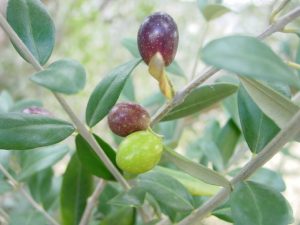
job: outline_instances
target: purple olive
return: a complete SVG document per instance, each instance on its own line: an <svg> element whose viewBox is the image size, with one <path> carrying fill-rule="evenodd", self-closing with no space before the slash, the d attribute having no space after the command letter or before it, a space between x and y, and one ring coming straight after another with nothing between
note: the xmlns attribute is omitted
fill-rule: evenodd
<svg viewBox="0 0 300 225"><path fill-rule="evenodd" d="M120 136L125 137L134 132L139 131L145 130L149 127L150 121L150 116L146 110L141 106L137 104L131 103L118 103L113 107L108 116L108 123L111 130L116 134Z"/></svg>
<svg viewBox="0 0 300 225"><path fill-rule="evenodd" d="M165 13L161 12L157 12L147 17L141 25L138 32L138 45L139 51L142 57L146 64L149 64L150 60L158 52L163 56L165 67L172 63L176 54L177 50L179 37L177 25L171 16Z"/></svg>
<svg viewBox="0 0 300 225"><path fill-rule="evenodd" d="M25 108L22 112L26 114L33 114L47 116L52 116L52 115L49 111L45 109L40 107L33 106L31 107Z"/></svg>

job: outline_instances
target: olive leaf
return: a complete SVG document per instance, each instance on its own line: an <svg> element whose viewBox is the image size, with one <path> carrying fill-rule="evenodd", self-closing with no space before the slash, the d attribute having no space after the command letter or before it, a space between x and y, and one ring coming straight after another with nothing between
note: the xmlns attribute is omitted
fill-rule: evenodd
<svg viewBox="0 0 300 225"><path fill-rule="evenodd" d="M165 150L163 154L166 160L167 160L175 164L177 167L190 175L203 181L206 183L214 185L226 187L230 187L231 188L230 182L224 177L220 174L212 170L185 157L166 147L163 149Z"/></svg>

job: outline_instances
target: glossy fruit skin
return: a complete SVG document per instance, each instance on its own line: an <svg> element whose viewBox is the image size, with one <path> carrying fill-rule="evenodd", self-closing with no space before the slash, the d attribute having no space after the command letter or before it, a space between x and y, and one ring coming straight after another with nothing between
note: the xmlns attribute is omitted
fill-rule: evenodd
<svg viewBox="0 0 300 225"><path fill-rule="evenodd" d="M161 157L163 150L163 145L162 138L157 136L149 131L140 131L132 134L125 138L121 143L118 150L116 158L117 165L125 172L132 174L138 174L146 172L152 169L159 161Z"/></svg>
<svg viewBox="0 0 300 225"><path fill-rule="evenodd" d="M51 118L52 114L49 111L41 107L32 106L32 107L25 108L22 112L26 114L32 114L46 116L50 116Z"/></svg>
<svg viewBox="0 0 300 225"><path fill-rule="evenodd" d="M114 106L110 112L108 116L108 123L111 130L116 134L120 136L125 137L134 132L138 131L145 130L149 127L150 121L150 116L146 110L146 109L141 106L138 104L126 102L124 103L119 103Z"/></svg>
<svg viewBox="0 0 300 225"><path fill-rule="evenodd" d="M153 56L158 52L161 54L164 60L165 66L167 66L172 63L176 54L177 50L179 37L177 25L171 16L165 13L161 12L157 12L147 17L141 25L139 29L137 38L139 51L142 57L146 64L148 64Z"/></svg>

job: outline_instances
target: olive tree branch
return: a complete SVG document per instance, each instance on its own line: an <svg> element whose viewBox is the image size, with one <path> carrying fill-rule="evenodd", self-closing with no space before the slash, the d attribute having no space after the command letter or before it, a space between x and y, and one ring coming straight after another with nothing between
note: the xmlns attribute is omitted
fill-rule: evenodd
<svg viewBox="0 0 300 225"><path fill-rule="evenodd" d="M55 97L65 111L73 122L79 134L83 136L83 137L91 146L95 152L116 179L126 190L130 190L130 186L128 183L118 170L113 164L98 144L93 135L88 131L86 127L79 119L65 100L62 96L54 92L52 92ZM34 68L37 72L44 70L44 69L31 53L23 42L9 24L3 15L0 12L0 25L9 37L14 44L18 47L19 51L23 54L26 59Z"/></svg>
<svg viewBox="0 0 300 225"><path fill-rule="evenodd" d="M283 129L273 138L271 142L268 143L261 152L257 154L257 156L251 159L231 181L232 185L234 185L246 179L267 162L277 153L278 153L285 144L291 140L297 135L299 134L300 130L300 125L299 127L300 119L300 111L298 111L291 119ZM192 214L181 221L178 225L186 225L193 224L193 222L197 220L202 219L211 211L224 201L225 201L230 193L229 188L222 188L216 195L211 198L206 202L199 208L195 210Z"/></svg>
<svg viewBox="0 0 300 225"><path fill-rule="evenodd" d="M46 212L43 207L40 206L26 190L22 186L18 181L14 179L10 173L5 169L1 163L0 164L0 170L8 180L10 182L8 182L15 190L19 190L21 194L25 197L32 206L39 212L53 225L59 225L59 223Z"/></svg>
<svg viewBox="0 0 300 225"><path fill-rule="evenodd" d="M298 111L291 119L287 125L272 139L257 156L251 159L231 181L232 185L234 185L246 179L258 169L271 159L275 154L279 152L282 147L300 132L300 126L299 128L300 118L300 111ZM188 225L203 218L224 201L227 199L231 191L229 188L222 188L217 194L204 203L201 207L197 209L190 215L181 221L178 225ZM268 27L258 38L263 39L271 34L284 28L284 26L296 18L300 16L300 7L298 7L293 10L284 16L276 22Z"/></svg>
<svg viewBox="0 0 300 225"><path fill-rule="evenodd" d="M161 107L153 116L151 121L151 125L153 125L160 121L163 117L175 107L182 103L189 93L195 88L206 81L209 78L221 70L216 68L210 67L208 67L204 72L199 75L184 87L182 90L175 94L174 98ZM300 7L296 7L296 8L285 15L283 16L275 22L267 27L262 33L257 36L258 39L264 39L274 33L278 31L281 31L287 24L295 19L300 16Z"/></svg>
<svg viewBox="0 0 300 225"><path fill-rule="evenodd" d="M89 222L90 218L92 214L92 212L95 206L98 202L98 199L104 188L106 184L107 183L103 180L100 180L97 185L94 191L90 197L89 197L87 201L87 205L84 212L80 222L79 225L87 225Z"/></svg>

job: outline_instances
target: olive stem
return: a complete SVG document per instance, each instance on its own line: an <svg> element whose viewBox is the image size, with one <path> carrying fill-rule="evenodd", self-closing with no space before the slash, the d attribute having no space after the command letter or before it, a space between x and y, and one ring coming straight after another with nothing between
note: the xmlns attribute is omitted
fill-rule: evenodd
<svg viewBox="0 0 300 225"><path fill-rule="evenodd" d="M79 225L87 225L89 222L90 218L92 214L92 212L95 206L98 202L98 199L104 188L106 184L106 182L105 181L101 179L98 183L95 189L92 194L88 199L87 201L87 205L85 208L85 210L81 219Z"/></svg>
<svg viewBox="0 0 300 225"><path fill-rule="evenodd" d="M151 126L152 126L157 123L169 112L174 108L183 102L184 100L192 90L198 86L203 83L208 79L215 74L221 70L213 67L208 67L203 71L205 72L201 73L194 79L184 87L181 91L177 92L173 99L161 107L154 115L151 120ZM262 33L257 36L258 39L264 39L274 33L282 30L287 24L295 19L300 16L300 7L296 7L296 8L285 15L272 24L267 27Z"/></svg>
<svg viewBox="0 0 300 225"><path fill-rule="evenodd" d="M30 204L48 220L50 224L55 225L59 225L59 223L46 212L43 207L38 204L28 192L27 194L27 192L18 181L14 179L12 175L5 169L1 163L0 164L0 170L9 181L8 183L16 190L19 190L22 195L27 199Z"/></svg>
<svg viewBox="0 0 300 225"><path fill-rule="evenodd" d="M119 183L123 186L125 190L129 190L130 186L128 183L118 170L113 164L104 152L97 142L92 134L88 130L84 124L82 123L62 96L57 93L52 92L55 97L65 111L73 122L79 133L91 146L95 152ZM37 72L44 70L44 69L40 64L35 58L23 42L9 24L2 14L0 12L0 25L15 45L24 56L26 59L34 68Z"/></svg>

